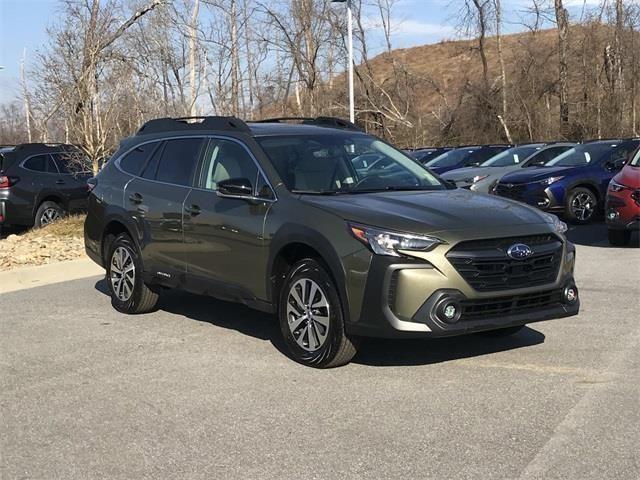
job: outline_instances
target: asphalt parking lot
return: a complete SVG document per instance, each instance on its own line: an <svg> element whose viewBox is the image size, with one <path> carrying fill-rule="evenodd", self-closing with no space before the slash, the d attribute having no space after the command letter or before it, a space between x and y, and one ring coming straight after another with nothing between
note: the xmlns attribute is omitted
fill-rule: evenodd
<svg viewBox="0 0 640 480"><path fill-rule="evenodd" d="M1 422L0 479L161 479L288 479L369 478L640 479L640 248L609 248L603 225L572 230L569 235L578 245L577 281L582 295L582 312L577 317L535 324L511 338L492 340L477 336L438 340L368 341L350 366L321 372L294 364L283 353L274 318L236 305L183 293L166 294L158 312L134 317L120 315L112 309L100 276L0 295Z"/></svg>

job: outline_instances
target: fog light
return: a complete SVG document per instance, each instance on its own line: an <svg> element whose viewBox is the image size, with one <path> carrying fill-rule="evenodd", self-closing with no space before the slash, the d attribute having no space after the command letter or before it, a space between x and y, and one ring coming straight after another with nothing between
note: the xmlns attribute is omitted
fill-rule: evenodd
<svg viewBox="0 0 640 480"><path fill-rule="evenodd" d="M460 320L461 314L461 305L457 300L450 298L445 298L438 302L435 308L435 314L438 319L443 322L448 323L455 323Z"/></svg>
<svg viewBox="0 0 640 480"><path fill-rule="evenodd" d="M578 296L577 288L574 286L570 286L566 288L565 289L564 294L565 300L569 303L573 303L577 300Z"/></svg>
<svg viewBox="0 0 640 480"><path fill-rule="evenodd" d="M450 304L445 307L443 312L445 317L449 320L453 319L456 315L457 311L455 306Z"/></svg>
<svg viewBox="0 0 640 480"><path fill-rule="evenodd" d="M619 216L619 212L615 211L609 211L607 215L607 218L610 220L616 220Z"/></svg>

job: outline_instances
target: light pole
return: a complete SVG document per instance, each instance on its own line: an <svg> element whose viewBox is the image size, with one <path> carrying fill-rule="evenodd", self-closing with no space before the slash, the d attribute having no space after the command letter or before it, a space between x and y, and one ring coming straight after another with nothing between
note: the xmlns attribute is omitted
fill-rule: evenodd
<svg viewBox="0 0 640 480"><path fill-rule="evenodd" d="M355 121L354 93L353 62L353 38L352 29L353 31L352 15L351 0L331 0L332 3L346 3L347 5L348 42L348 80L349 100L350 120L353 124Z"/></svg>

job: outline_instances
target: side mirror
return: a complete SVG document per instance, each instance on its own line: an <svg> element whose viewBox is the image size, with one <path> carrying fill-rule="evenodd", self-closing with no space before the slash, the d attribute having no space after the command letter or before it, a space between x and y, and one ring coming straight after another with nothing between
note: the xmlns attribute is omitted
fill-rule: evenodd
<svg viewBox="0 0 640 480"><path fill-rule="evenodd" d="M624 158L620 158L607 162L605 165L606 169L612 172L618 171L622 169L626 163L627 159L623 157Z"/></svg>
<svg viewBox="0 0 640 480"><path fill-rule="evenodd" d="M253 197L253 187L249 179L245 178L232 178L217 183L217 192L220 197L242 198Z"/></svg>
<svg viewBox="0 0 640 480"><path fill-rule="evenodd" d="M446 179L443 179L448 189L456 189L457 187L457 185L455 181Z"/></svg>

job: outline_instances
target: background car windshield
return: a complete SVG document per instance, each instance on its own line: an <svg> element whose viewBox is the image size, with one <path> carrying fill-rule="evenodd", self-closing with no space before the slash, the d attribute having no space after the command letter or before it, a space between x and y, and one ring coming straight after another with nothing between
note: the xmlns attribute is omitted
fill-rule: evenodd
<svg viewBox="0 0 640 480"><path fill-rule="evenodd" d="M596 162L605 155L613 150L618 145L612 144L591 144L589 145L581 145L574 147L558 156L547 163L545 166L579 166L592 164Z"/></svg>
<svg viewBox="0 0 640 480"><path fill-rule="evenodd" d="M473 152L473 150L463 149L458 149L460 150L455 150L444 153L426 163L425 166L428 167L449 167L457 165Z"/></svg>
<svg viewBox="0 0 640 480"><path fill-rule="evenodd" d="M480 165L483 167L498 167L515 165L522 162L535 152L540 149L540 147L532 146L522 146L520 147L514 147L506 150L492 157Z"/></svg>
<svg viewBox="0 0 640 480"><path fill-rule="evenodd" d="M268 156L289 190L296 192L315 193L341 193L390 190L429 190L446 188L435 176L408 156L374 137L361 134L334 134L328 135L296 136L270 136L257 139Z"/></svg>

